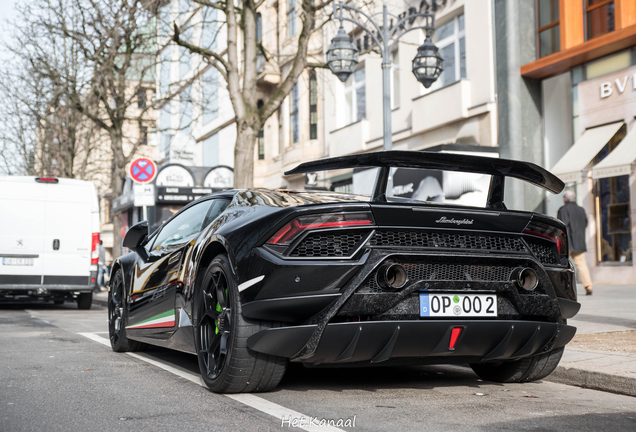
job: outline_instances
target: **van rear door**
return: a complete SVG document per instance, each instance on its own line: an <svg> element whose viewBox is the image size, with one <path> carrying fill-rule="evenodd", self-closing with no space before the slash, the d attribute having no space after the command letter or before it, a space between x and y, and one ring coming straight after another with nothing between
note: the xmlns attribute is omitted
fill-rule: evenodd
<svg viewBox="0 0 636 432"><path fill-rule="evenodd" d="M4 286L27 285L40 285L42 277L44 244L46 185L37 183L33 177L0 177L0 202L2 206L0 213L0 285Z"/></svg>
<svg viewBox="0 0 636 432"><path fill-rule="evenodd" d="M80 285L84 288L89 285L91 258L92 234L92 205L95 198L95 192L92 184L75 180L60 179L58 184L53 184L46 188L46 202L44 226L44 256L43 265L44 285Z"/></svg>

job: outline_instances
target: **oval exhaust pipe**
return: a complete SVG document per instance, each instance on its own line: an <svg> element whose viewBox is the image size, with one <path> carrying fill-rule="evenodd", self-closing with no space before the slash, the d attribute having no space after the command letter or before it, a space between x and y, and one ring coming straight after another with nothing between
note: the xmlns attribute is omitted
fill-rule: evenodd
<svg viewBox="0 0 636 432"><path fill-rule="evenodd" d="M393 263L388 263L381 266L378 271L376 277L378 285L383 289L391 291L398 290L404 287L408 280L406 269L401 264Z"/></svg>
<svg viewBox="0 0 636 432"><path fill-rule="evenodd" d="M517 268L513 273L513 279L516 284L521 288L525 290L530 291L534 290L538 285L538 275L533 269L529 268Z"/></svg>

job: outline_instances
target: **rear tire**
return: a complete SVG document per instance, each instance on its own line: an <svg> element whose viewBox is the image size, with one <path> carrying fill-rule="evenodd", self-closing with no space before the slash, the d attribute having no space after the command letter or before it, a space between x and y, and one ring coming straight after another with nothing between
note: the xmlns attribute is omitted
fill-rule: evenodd
<svg viewBox="0 0 636 432"><path fill-rule="evenodd" d="M200 289L195 293L194 306L194 320L195 346L202 378L211 391L219 393L264 392L273 390L280 382L286 370L288 359L250 351L247 347L247 340L251 335L274 326L270 323L245 319L242 314L237 285L232 272L227 255L223 254L216 257L206 270Z"/></svg>
<svg viewBox="0 0 636 432"><path fill-rule="evenodd" d="M120 352L141 351L147 349L147 344L140 342L127 339L125 324L126 324L126 308L124 298L123 271L119 269L112 280L112 284L108 294L108 311L109 337L113 351Z"/></svg>
<svg viewBox="0 0 636 432"><path fill-rule="evenodd" d="M83 310L89 310L91 307L93 294L91 293L80 293L77 300L78 305L78 309Z"/></svg>
<svg viewBox="0 0 636 432"><path fill-rule="evenodd" d="M558 365L564 351L564 346L549 352L518 360L499 363L479 363L470 365L474 372L481 378L485 380L504 383L516 383L536 381L544 378L552 373Z"/></svg>

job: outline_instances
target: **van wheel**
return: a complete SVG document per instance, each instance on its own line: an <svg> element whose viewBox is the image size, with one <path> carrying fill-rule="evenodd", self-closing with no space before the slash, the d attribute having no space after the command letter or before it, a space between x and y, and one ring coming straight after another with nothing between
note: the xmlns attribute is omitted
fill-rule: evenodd
<svg viewBox="0 0 636 432"><path fill-rule="evenodd" d="M83 310L88 310L91 308L92 302L92 298L93 294L91 293L80 293L77 300L78 305L78 309Z"/></svg>

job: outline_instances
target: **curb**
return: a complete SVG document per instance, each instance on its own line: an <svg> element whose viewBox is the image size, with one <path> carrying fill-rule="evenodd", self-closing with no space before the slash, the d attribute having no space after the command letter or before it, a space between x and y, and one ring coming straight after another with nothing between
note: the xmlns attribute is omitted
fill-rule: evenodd
<svg viewBox="0 0 636 432"><path fill-rule="evenodd" d="M544 379L548 381L591 389L598 390L631 396L636 396L636 378L627 377L623 376L565 366L558 366L552 374Z"/></svg>

